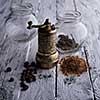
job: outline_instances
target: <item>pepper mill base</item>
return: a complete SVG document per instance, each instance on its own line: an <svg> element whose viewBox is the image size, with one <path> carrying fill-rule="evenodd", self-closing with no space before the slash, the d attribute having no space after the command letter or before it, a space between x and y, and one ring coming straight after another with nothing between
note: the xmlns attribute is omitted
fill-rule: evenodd
<svg viewBox="0 0 100 100"><path fill-rule="evenodd" d="M44 69L48 69L52 68L57 64L58 60L58 52L56 52L50 55L51 54L43 54L38 52L36 55L36 64L40 67L38 68Z"/></svg>

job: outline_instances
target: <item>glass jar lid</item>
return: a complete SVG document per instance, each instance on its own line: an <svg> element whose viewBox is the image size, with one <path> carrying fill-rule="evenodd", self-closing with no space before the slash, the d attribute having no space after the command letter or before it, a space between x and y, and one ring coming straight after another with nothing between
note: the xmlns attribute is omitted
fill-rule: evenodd
<svg viewBox="0 0 100 100"><path fill-rule="evenodd" d="M71 11L70 10L66 11L66 13L62 16L58 16L58 24L59 22L66 23L75 23L80 21L81 19L81 13L78 11Z"/></svg>
<svg viewBox="0 0 100 100"><path fill-rule="evenodd" d="M17 16L24 15L28 15L32 13L33 7L31 3L26 3L22 5L20 4L16 4L11 7L12 15L17 15L15 16L19 15Z"/></svg>

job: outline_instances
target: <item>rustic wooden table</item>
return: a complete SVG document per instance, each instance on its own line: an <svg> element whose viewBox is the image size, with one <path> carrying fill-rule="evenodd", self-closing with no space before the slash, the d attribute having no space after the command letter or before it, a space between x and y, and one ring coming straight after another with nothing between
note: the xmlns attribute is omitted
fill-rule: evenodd
<svg viewBox="0 0 100 100"><path fill-rule="evenodd" d="M20 79L20 73L22 72L23 68L23 63L24 63L27 50L28 43L19 43L9 38L6 38L2 44L0 44L0 100L94 100L93 92L90 80L90 77L88 72L84 73L79 77L73 76L64 76L59 70L59 66L56 71L56 66L53 68L49 70L38 70L37 75L37 80L29 85L29 89L26 91L20 91L20 85L19 87ZM91 68L91 73L93 84L93 85L95 92L96 100L100 100L100 80L99 82L100 76L100 67L99 69L100 63L100 51L99 53L100 47L100 1L98 0L76 0L76 6L77 10L81 12L82 16L82 21L86 26L88 30L88 36L86 44L88 52L88 57ZM31 48L28 61L31 62L35 60L35 55L37 51L38 46L37 45L37 36L32 40L31 44ZM55 4L57 3L57 9L60 15L62 13L63 9L64 1L62 0L56 0L59 2L54 2ZM71 10L75 10L75 4L74 6L73 0L66 0L67 4L66 9ZM7 67L11 67L12 71L8 73L3 72ZM7 80L11 78L9 77L14 77L14 81L12 82L8 82ZM82 48L79 52L79 53L82 57L83 54L83 49ZM44 78L43 76L45 75L51 75L51 77L49 78ZM40 7L42 10L46 7L43 7L43 3L42 2ZM44 0L45 5L46 4L50 2L45 0ZM56 14L53 14L53 17L51 19L55 18ZM41 75L41 79L38 78L39 75ZM56 76L57 76L57 85L56 82ZM50 14L53 10L50 8L51 10ZM43 19L46 16L42 16ZM48 8L49 9L49 6L45 6ZM54 8L55 5L53 5L54 9L55 7ZM57 98L54 97L57 96ZM57 72L58 76L56 73Z"/></svg>

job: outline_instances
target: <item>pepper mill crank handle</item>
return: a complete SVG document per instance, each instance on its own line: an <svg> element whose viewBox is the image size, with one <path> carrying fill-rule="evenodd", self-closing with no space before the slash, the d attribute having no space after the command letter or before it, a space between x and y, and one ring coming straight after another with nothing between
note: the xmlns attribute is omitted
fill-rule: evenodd
<svg viewBox="0 0 100 100"><path fill-rule="evenodd" d="M45 26L43 24L41 25L32 25L32 21L29 21L28 24L27 29L38 28L43 27L41 26Z"/></svg>
<svg viewBox="0 0 100 100"><path fill-rule="evenodd" d="M46 27L46 22L45 24L37 25L32 25L32 21L29 21L28 24L27 29L38 28L39 28L43 27L41 28ZM59 29L59 27L56 27L53 23L52 27L55 27L55 29Z"/></svg>

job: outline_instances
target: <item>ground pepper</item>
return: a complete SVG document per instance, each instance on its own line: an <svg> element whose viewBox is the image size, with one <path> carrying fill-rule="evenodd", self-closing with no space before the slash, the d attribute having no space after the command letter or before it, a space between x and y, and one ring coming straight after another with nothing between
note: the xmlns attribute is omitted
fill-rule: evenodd
<svg viewBox="0 0 100 100"><path fill-rule="evenodd" d="M68 76L69 75L77 75L78 76L84 72L88 71L87 70L87 66L86 63L84 59L79 57L80 56L67 56L63 58L62 58L60 62L60 69L64 75Z"/></svg>

